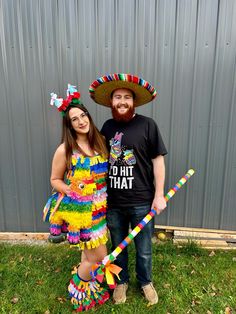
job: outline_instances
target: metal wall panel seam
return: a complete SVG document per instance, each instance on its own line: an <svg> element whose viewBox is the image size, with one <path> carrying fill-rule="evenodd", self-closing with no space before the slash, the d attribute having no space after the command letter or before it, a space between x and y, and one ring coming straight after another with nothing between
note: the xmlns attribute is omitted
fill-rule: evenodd
<svg viewBox="0 0 236 314"><path fill-rule="evenodd" d="M171 86L168 82L173 83L173 78L172 74L174 55L172 47L172 43L175 43L175 23L174 18L176 14L176 2L166 1L156 1L155 14L155 33L154 38L155 42L154 49L154 54L155 58L154 65L154 84L156 84L158 96L156 103L152 107L152 116L156 121L160 111L160 113L165 111L166 101L168 101L167 107L172 104L171 92L168 91L167 94L170 94L170 100L169 98L166 100L166 88L165 84L168 83L170 91L172 90ZM169 140L170 134L168 129L167 135L168 140L168 144L167 149L169 152L166 162L166 187L171 185L169 171L169 159L171 154L170 150ZM162 217L158 217L158 221L163 220L163 224L167 224L167 215L169 215L169 208ZM168 121L170 120L171 114L170 112L166 116L163 124L168 126ZM166 50L168 47L167 54L166 56ZM167 207L171 207L170 203ZM161 105L159 108L159 104Z"/></svg>
<svg viewBox="0 0 236 314"><path fill-rule="evenodd" d="M174 158L172 167L175 174L178 169L184 170L187 164L188 138L189 128L191 127L189 123L189 117L191 109L191 83L193 78L194 62L194 55L195 43L193 34L196 32L195 25L196 27L196 7L197 1L180 1L178 11L178 21L177 25L178 29L177 36L177 49L176 53L177 57L177 73L175 78L176 82L174 116L174 123L173 128L175 131L173 142L173 152ZM175 220L179 224L184 225L185 210L186 206L185 199L186 191L185 191L180 195L176 201L175 210L172 211L171 216L171 220Z"/></svg>
<svg viewBox="0 0 236 314"><path fill-rule="evenodd" d="M41 19L40 12L41 14L40 5L40 0L37 4L38 6L35 13L36 17L37 40L37 44L39 53L38 52L39 74L40 84L39 88L42 101L41 103L42 109L42 120L43 127L42 131L44 146L43 154L44 158L45 159L43 164L46 170L46 173L50 174L50 169L48 161L50 159L49 157L49 153L50 149L49 142L47 134L49 134L49 126L47 122L46 115L46 107L49 102L49 100L45 102L45 91L47 90L45 80L45 67L44 58L45 44L43 44L43 36ZM34 216L35 222L35 231L37 231L37 225L38 225L36 212L37 208L33 207ZM36 204L35 200L35 196L33 199L33 204ZM37 191L37 187L35 187L34 191L36 192ZM49 181L47 184L49 188Z"/></svg>
<svg viewBox="0 0 236 314"><path fill-rule="evenodd" d="M193 115L193 111L194 101L196 94L196 84L197 68L196 70L197 64L197 56L196 58L197 52L197 43L198 33L199 13L199 1L197 1L196 11L196 15L195 36L195 41L194 58L193 73L192 82L191 87L192 85L191 94L191 108L189 122L190 129L188 134L187 157L187 169L189 169L193 167L191 160L192 149L193 133L192 127ZM188 186L186 187L185 200L185 207L184 222L184 226L187 226L187 220L189 209L189 203L190 203L188 190Z"/></svg>
<svg viewBox="0 0 236 314"><path fill-rule="evenodd" d="M134 18L134 41L133 45L134 49L135 52L138 52L138 27L139 23L138 16L138 12L139 10L137 1L134 1L134 13L135 11ZM139 53L134 53L133 57L134 59L134 63L133 63L135 75L137 75L138 69L138 54Z"/></svg>
<svg viewBox="0 0 236 314"><path fill-rule="evenodd" d="M231 131L232 130L233 120L234 116L233 115L236 98L235 94L236 92L236 70L235 70L234 75L234 81L232 91L232 98L229 116L229 121L227 131L228 136L227 137L227 142L226 147L227 147L224 160L225 170L222 182L222 189L221 208L221 212L219 224L219 226L220 230L223 226L223 216L224 212L223 210L226 200L226 179L229 178L230 171L229 168L229 163L230 157L229 159L230 153L230 147L232 139L235 134L233 135ZM236 69L236 59L235 61L235 69Z"/></svg>
<svg viewBox="0 0 236 314"><path fill-rule="evenodd" d="M62 51L62 47L61 38L63 41L62 35L63 33L61 29L61 24L63 24L63 20L61 14L61 8L60 4L61 2L62 1L58 0L56 2L56 13L57 13L55 17L56 28L56 32L55 36L56 42L55 47L56 45L56 56L55 56L57 61L58 75L58 88L57 90L59 95L64 95L63 90L64 90L63 81L63 74L62 76L63 70L63 62Z"/></svg>
<svg viewBox="0 0 236 314"><path fill-rule="evenodd" d="M227 128L227 140L225 156L224 161L224 169L225 169L222 182L222 191L221 204L220 209L221 207L221 213L219 223L220 230L223 226L223 217L224 211L223 211L226 201L226 189L227 185L226 183L226 179L229 178L230 173L231 173L229 168L230 160L230 146L234 136L231 131L232 131L233 125L233 121L234 115L233 117L234 108L236 101L236 56L235 54L234 63L234 75L232 89L232 96L229 115L229 120ZM235 7L236 9L236 6L234 2ZM233 27L230 28L233 30Z"/></svg>
<svg viewBox="0 0 236 314"><path fill-rule="evenodd" d="M19 200L18 195L19 197L19 191L16 173L16 166L14 157L16 156L16 150L14 144L14 138L12 112L12 108L10 104L10 100L9 98L10 92L10 88L9 88L11 85L9 81L8 70L7 62L8 58L6 51L5 39L4 30L4 17L2 12L2 19L0 19L0 33L2 45L2 49L3 67L4 73L3 77L5 78L3 84L5 85L6 97L7 110L9 129L9 141L10 145L9 145L11 152L12 160L10 164L12 165L13 176L14 180L13 187L15 184L15 192L16 190L15 197L16 209L17 227L18 231L21 231L21 224L20 213Z"/></svg>
<svg viewBox="0 0 236 314"><path fill-rule="evenodd" d="M153 63L154 74L153 75L153 84L157 84L157 76L158 52L158 48L157 50L158 45L158 41L156 40L158 31L158 24L157 22L158 10L159 12L158 7L159 1L155 1L154 10L154 21L155 25L154 30L154 50L153 52L155 57ZM155 108L156 108L155 103L152 107L151 111L152 117L155 116L156 111ZM159 95L158 90L157 92L157 98Z"/></svg>
<svg viewBox="0 0 236 314"><path fill-rule="evenodd" d="M94 56L94 64L96 69L100 68L99 67L98 60L101 60L102 56L101 49L99 49L99 10L98 1L96 0L94 0L94 7L95 29L95 49L97 53L98 51L98 58L96 59L95 53ZM95 115L97 118L98 112L98 106L95 106ZM96 117L94 120L96 121ZM97 75L100 76L100 74ZM104 75L103 73L102 75Z"/></svg>
<svg viewBox="0 0 236 314"><path fill-rule="evenodd" d="M78 63L77 59L78 59L76 54L78 50L76 48L76 43L79 42L78 37L78 30L75 26L74 31L74 36L72 40L73 40L73 44L72 42L71 47L73 54L73 63L72 68L73 66L72 73L73 73L72 77L73 77L75 81L73 82L69 82L73 85L76 85L79 91L78 80L79 82L78 75L78 70L77 72L78 67ZM74 13L73 11L74 16L74 20L76 21L80 20L78 18L78 1L75 1L74 4ZM72 21L73 23L73 20Z"/></svg>
<svg viewBox="0 0 236 314"><path fill-rule="evenodd" d="M209 170L211 146L212 134L212 120L214 108L214 103L216 87L217 73L217 63L219 56L218 44L219 40L219 27L220 5L220 0L218 0L217 14L216 33L215 45L214 66L214 70L212 83L210 107L209 120L209 129L207 145L207 154L206 167L205 178L203 188L203 203L202 222L201 226L203 229L206 225L205 226L206 210L207 212L206 205L208 193L209 179Z"/></svg>
<svg viewBox="0 0 236 314"><path fill-rule="evenodd" d="M6 223L4 208L5 210L3 195L3 191L1 187L0 188L0 220L1 218L0 227L0 232L5 231L6 229ZM2 178L1 172L1 168L0 171L0 178ZM2 182L0 182L1 184L2 186Z"/></svg>
<svg viewBox="0 0 236 314"><path fill-rule="evenodd" d="M173 111L175 98L174 96L176 92L176 86L177 66L177 52L176 54L177 46L177 42L178 22L178 16L179 4L178 0L176 0L176 4L175 9L176 7L175 16L175 25L174 46L174 51L173 70L174 70L172 78L171 87L172 85L171 92L171 112L170 121L169 142L169 157L168 161L169 161L167 166L168 168L168 178L172 178L173 174L172 164L173 158L172 149L173 151L173 130L174 118ZM171 204L169 205L169 209L167 212L167 224L168 226L170 222ZM170 179L167 180L170 182Z"/></svg>
<svg viewBox="0 0 236 314"><path fill-rule="evenodd" d="M2 231L5 231L6 227L5 212L4 210L5 208L3 194L3 183L2 179L1 168L0 169L0 210L1 225ZM3 54L3 49L6 50L2 47L4 46L5 48L5 42L3 30L4 30L3 23L3 5L2 0L0 0L0 39L1 55L6 57L6 54L7 53ZM5 89L6 84L4 75L2 75L4 88ZM4 68L4 60L2 60L3 66Z"/></svg>
<svg viewBox="0 0 236 314"><path fill-rule="evenodd" d="M147 42L145 43L145 47L147 50L147 66L146 64L147 72L147 78L151 80L156 86L156 82L154 80L155 67L154 64L153 59L155 60L157 57L155 49L155 45L154 42L155 38L156 20L156 10L155 1L153 1L150 6L149 9L149 18L148 23L149 21L149 27L148 32L149 34ZM155 102L152 102L149 107L150 107L150 113L152 114L153 109L154 105ZM151 21L155 21L152 24ZM153 72L154 69L154 74Z"/></svg>
<svg viewBox="0 0 236 314"><path fill-rule="evenodd" d="M20 66L22 75L22 89L23 97L24 105L23 103L24 109L24 113L26 121L25 130L26 128L26 137L28 162L29 174L28 186L30 193L28 193L28 198L30 198L30 200L32 208L33 208L33 204L35 204L35 200L33 190L33 181L32 176L33 178L32 161L32 147L31 143L32 143L30 128L29 107L29 98L27 92L28 91L27 84L27 79L25 59L24 38L23 28L22 23L22 17L21 13L22 11L21 6L21 2L20 1L16 3L17 20L17 24L19 39ZM36 219L34 210L32 210L34 231L36 231Z"/></svg>

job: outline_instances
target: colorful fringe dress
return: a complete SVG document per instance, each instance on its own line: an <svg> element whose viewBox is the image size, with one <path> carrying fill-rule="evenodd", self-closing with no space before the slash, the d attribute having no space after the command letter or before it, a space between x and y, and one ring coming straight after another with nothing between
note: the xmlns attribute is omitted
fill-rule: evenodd
<svg viewBox="0 0 236 314"><path fill-rule="evenodd" d="M66 222L68 226L68 241L72 244L79 246L82 250L85 248L90 249L98 247L107 242L106 207L106 200L107 196L106 191L106 178L108 166L107 159L98 154L92 157L86 157L74 152L72 157L71 168L67 176L66 183L71 186L71 191L69 195L65 195L58 192L54 193L49 199L44 209L44 221L49 221L51 225L50 228L51 233L57 233L58 230L61 230L62 225ZM97 304L101 304L109 299L109 294L106 289L102 288L98 282L94 279L86 281L79 277L76 270L68 288L74 308L78 312L90 309Z"/></svg>
<svg viewBox="0 0 236 314"><path fill-rule="evenodd" d="M71 191L69 195L65 195L56 191L49 199L44 209L44 220L50 222L50 232L56 234L65 221L68 225L68 241L72 244L78 245L81 249L85 248L89 249L98 247L101 244L105 244L107 240L106 209L106 196L107 198L106 189L106 179L108 163L106 159L100 155L96 155L92 157L84 157L77 153L73 153L72 158L71 168L67 175L66 184L70 185Z"/></svg>

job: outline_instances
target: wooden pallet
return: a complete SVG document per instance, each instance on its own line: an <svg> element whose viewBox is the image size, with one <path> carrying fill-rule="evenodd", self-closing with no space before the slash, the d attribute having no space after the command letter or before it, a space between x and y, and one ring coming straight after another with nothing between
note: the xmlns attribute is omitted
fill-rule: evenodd
<svg viewBox="0 0 236 314"><path fill-rule="evenodd" d="M207 249L222 249L227 250L236 249L236 231L219 230L213 229L189 228L182 227L162 226L159 225L155 226L157 230L164 230L168 233L172 232L173 242L181 247L181 244L186 243L192 241L203 247Z"/></svg>
<svg viewBox="0 0 236 314"><path fill-rule="evenodd" d="M222 234L218 233L196 232L186 231L182 231L176 230L175 232L174 230L174 235L173 242L177 244L180 244L184 242L193 241L200 245L201 247L212 249L210 248L219 249L231 249L235 248L236 250L236 235L232 235L232 234L228 235L224 233Z"/></svg>

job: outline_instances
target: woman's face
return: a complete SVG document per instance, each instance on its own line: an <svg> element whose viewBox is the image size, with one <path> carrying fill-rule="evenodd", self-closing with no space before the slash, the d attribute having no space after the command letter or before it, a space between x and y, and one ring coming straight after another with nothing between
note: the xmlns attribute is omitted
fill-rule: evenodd
<svg viewBox="0 0 236 314"><path fill-rule="evenodd" d="M86 134L89 132L90 124L90 122L87 113L82 110L78 108L71 108L69 112L69 117L73 128L77 134Z"/></svg>

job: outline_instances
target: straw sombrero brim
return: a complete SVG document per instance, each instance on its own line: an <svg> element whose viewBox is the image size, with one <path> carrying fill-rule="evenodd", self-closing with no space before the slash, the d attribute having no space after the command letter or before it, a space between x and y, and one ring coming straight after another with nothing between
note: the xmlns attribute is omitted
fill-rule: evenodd
<svg viewBox="0 0 236 314"><path fill-rule="evenodd" d="M157 93L156 89L149 83L141 78L130 74L113 74L109 75L103 76L99 78L92 83L89 88L90 97L98 104L110 107L111 103L111 94L115 89L125 88L131 90L135 95L135 106L140 106L145 104L151 101L156 97Z"/></svg>

